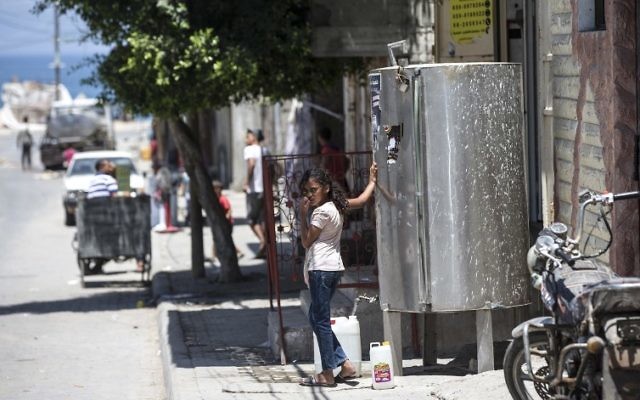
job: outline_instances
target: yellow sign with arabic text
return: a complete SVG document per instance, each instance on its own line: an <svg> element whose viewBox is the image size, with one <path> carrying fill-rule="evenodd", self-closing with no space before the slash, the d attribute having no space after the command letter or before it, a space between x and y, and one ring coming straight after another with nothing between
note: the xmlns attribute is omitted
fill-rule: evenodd
<svg viewBox="0 0 640 400"><path fill-rule="evenodd" d="M457 44L468 44L472 43L476 40L490 34L492 25L492 0L450 0L450 36Z"/></svg>

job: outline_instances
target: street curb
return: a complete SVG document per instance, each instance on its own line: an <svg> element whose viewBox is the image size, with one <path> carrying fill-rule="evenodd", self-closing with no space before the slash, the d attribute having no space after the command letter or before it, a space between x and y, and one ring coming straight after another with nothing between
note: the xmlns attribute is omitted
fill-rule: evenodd
<svg viewBox="0 0 640 400"><path fill-rule="evenodd" d="M166 400L174 399L173 395L175 391L171 371L172 366L171 359L171 346L168 342L166 333L168 329L168 313L166 309L168 307L163 303L158 305L157 309L158 315L158 323L160 347L161 358Z"/></svg>
<svg viewBox="0 0 640 400"><path fill-rule="evenodd" d="M197 383L197 379L195 375L195 368L189 355L188 349L185 345L184 337L182 327L175 323L170 324L169 314L172 312L177 312L177 308L173 303L167 302L163 302L158 305L158 321L162 363L166 400L184 400L203 399L198 387L193 383ZM177 364L188 365L188 367L179 368Z"/></svg>
<svg viewBox="0 0 640 400"><path fill-rule="evenodd" d="M161 300L161 297L167 295L171 293L171 285L168 273L164 272L157 272L153 274L151 282L151 290L153 298L159 304Z"/></svg>
<svg viewBox="0 0 640 400"><path fill-rule="evenodd" d="M163 296L171 294L171 285L169 276L165 271L154 274L152 281L152 294L157 303L157 316L159 333L160 349L166 400L190 400L203 398L197 387L193 383L197 381L193 364L185 343L183 330L179 323L170 324L170 312L179 312L177 307L173 302L163 300ZM177 368L178 364L184 365L188 364L191 368Z"/></svg>

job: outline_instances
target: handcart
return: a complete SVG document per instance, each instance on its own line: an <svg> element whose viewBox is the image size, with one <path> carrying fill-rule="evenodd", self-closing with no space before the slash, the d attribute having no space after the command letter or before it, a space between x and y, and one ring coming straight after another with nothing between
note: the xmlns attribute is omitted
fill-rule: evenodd
<svg viewBox="0 0 640 400"><path fill-rule="evenodd" d="M143 260L144 266L141 272L141 283L149 284L151 271L151 242L150 197L146 195L138 195L134 197L125 196L103 197L90 199L80 198L76 210L77 232L74 246L77 251L77 257L80 274L81 285L85 288L85 276L103 273L102 266L109 261L122 262L130 259Z"/></svg>

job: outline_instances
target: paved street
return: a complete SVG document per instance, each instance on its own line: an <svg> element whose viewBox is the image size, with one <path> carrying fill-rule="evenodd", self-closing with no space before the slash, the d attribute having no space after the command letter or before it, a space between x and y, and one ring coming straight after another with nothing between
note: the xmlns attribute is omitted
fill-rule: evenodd
<svg viewBox="0 0 640 400"><path fill-rule="evenodd" d="M130 262L105 266L106 275L89 278L88 288L82 289L79 284L75 253L71 246L74 228L64 226L62 203L63 186L60 173L43 172L36 148L33 171L22 172L19 165L19 153L15 145L15 135L2 131L0 137L0 222L3 232L0 242L0 361L0 399L143 399L156 400L164 398L155 309L141 307L150 297L150 290L138 284L139 275L133 273L134 264Z"/></svg>

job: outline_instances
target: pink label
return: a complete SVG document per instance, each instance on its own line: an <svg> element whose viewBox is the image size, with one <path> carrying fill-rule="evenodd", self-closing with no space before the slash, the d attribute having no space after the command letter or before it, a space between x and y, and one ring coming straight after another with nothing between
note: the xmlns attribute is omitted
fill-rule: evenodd
<svg viewBox="0 0 640 400"><path fill-rule="evenodd" d="M383 362L375 364L373 372L374 381L377 383L387 382L391 381L391 372L390 367L388 363Z"/></svg>

